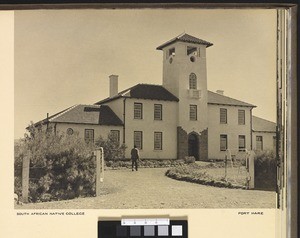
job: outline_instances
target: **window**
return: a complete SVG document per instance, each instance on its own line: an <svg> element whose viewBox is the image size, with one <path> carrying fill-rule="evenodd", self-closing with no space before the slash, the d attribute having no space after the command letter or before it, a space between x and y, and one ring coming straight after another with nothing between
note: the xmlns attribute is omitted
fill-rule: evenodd
<svg viewBox="0 0 300 238"><path fill-rule="evenodd" d="M160 104L154 104L154 120L162 120L162 105Z"/></svg>
<svg viewBox="0 0 300 238"><path fill-rule="evenodd" d="M227 109L223 108L220 108L220 123L223 124L227 124Z"/></svg>
<svg viewBox="0 0 300 238"><path fill-rule="evenodd" d="M245 125L245 110L238 110L238 124L241 125Z"/></svg>
<svg viewBox="0 0 300 238"><path fill-rule="evenodd" d="M143 117L143 107L142 103L134 103L134 119L142 119Z"/></svg>
<svg viewBox="0 0 300 238"><path fill-rule="evenodd" d="M189 76L189 89L197 89L197 77L195 73L191 73Z"/></svg>
<svg viewBox="0 0 300 238"><path fill-rule="evenodd" d="M220 151L226 151L227 149L227 135L222 134L221 136L220 134Z"/></svg>
<svg viewBox="0 0 300 238"><path fill-rule="evenodd" d="M162 132L154 132L154 150L162 150Z"/></svg>
<svg viewBox="0 0 300 238"><path fill-rule="evenodd" d="M72 128L68 128L67 131L67 135L72 135L74 132Z"/></svg>
<svg viewBox="0 0 300 238"><path fill-rule="evenodd" d="M111 130L110 132L112 140L118 144L120 143L120 131L118 130Z"/></svg>
<svg viewBox="0 0 300 238"><path fill-rule="evenodd" d="M197 56L197 47L191 46L187 46L187 55L189 55L193 54Z"/></svg>
<svg viewBox="0 0 300 238"><path fill-rule="evenodd" d="M263 150L263 137L261 136L256 136L256 150Z"/></svg>
<svg viewBox="0 0 300 238"><path fill-rule="evenodd" d="M190 114L190 120L194 120L193 121L197 120L197 105L190 105L190 111L189 116Z"/></svg>
<svg viewBox="0 0 300 238"><path fill-rule="evenodd" d="M86 143L93 143L94 141L94 130L92 129L85 129L85 134L84 138Z"/></svg>
<svg viewBox="0 0 300 238"><path fill-rule="evenodd" d="M239 151L245 151L245 147L246 149L245 144L245 135L239 135L238 139Z"/></svg>
<svg viewBox="0 0 300 238"><path fill-rule="evenodd" d="M136 145L138 149L142 149L143 145L143 141L142 139L143 135L142 131L134 131L134 145Z"/></svg>
<svg viewBox="0 0 300 238"><path fill-rule="evenodd" d="M175 55L175 48L170 48L172 49L169 49L167 57L168 58L173 55L174 57Z"/></svg>

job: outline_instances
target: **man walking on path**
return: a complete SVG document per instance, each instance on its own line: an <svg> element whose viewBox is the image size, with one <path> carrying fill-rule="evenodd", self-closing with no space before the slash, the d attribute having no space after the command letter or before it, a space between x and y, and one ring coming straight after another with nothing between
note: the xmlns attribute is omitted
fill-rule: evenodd
<svg viewBox="0 0 300 238"><path fill-rule="evenodd" d="M132 171L134 171L134 166L135 168L135 170L138 171L138 165L139 155L139 151L136 146L135 144L134 147L131 151L132 167Z"/></svg>

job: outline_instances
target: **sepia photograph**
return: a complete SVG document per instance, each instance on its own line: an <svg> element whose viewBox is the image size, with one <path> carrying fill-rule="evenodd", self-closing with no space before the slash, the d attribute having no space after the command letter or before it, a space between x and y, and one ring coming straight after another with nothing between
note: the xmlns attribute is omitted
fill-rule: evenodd
<svg viewBox="0 0 300 238"><path fill-rule="evenodd" d="M14 18L14 209L197 209L244 208L275 209L277 205L277 168L276 153L279 144L276 132L277 26L277 9L119 9L15 10Z"/></svg>

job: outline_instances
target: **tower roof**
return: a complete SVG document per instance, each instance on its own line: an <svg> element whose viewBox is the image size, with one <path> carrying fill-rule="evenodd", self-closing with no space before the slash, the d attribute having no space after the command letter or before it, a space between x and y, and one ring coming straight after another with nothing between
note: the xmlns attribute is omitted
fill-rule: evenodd
<svg viewBox="0 0 300 238"><path fill-rule="evenodd" d="M206 45L206 47L212 46L213 44L209 42L195 37L185 33L184 33L182 34L181 34L161 45L156 48L157 50L161 50L165 47L169 45L178 41L183 42L193 43L198 44Z"/></svg>

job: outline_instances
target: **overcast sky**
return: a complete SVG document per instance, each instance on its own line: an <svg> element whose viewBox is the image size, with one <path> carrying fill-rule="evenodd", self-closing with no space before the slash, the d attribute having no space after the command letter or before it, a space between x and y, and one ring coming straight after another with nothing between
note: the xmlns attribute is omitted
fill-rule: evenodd
<svg viewBox="0 0 300 238"><path fill-rule="evenodd" d="M108 96L108 75L113 74L119 74L119 91L139 83L162 84L162 52L155 49L160 45L183 32L213 43L212 47L207 48L208 89L212 91L219 89L225 90L225 95L256 105L253 114L275 122L276 118L276 10L204 10L200 9L176 10L150 9L146 10L51 10L15 11L15 139L23 136L26 127L31 121L36 122L46 117L46 113L53 114L75 104L92 104Z"/></svg>

